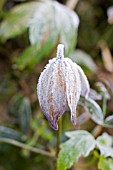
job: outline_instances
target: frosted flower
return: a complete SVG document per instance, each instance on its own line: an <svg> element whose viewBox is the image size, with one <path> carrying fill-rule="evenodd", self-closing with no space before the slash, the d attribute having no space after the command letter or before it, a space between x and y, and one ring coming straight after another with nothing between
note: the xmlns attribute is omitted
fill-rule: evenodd
<svg viewBox="0 0 113 170"><path fill-rule="evenodd" d="M56 57L49 61L49 65L48 63L45 68L41 74L38 81L37 90L40 106L46 117L52 125L53 129L58 130L58 126L57 122L60 116L62 116L64 112L68 109L68 106L70 108L71 116L71 120L74 126L75 124L76 126L76 109L80 96L81 95L85 97L87 97L89 92L89 84L87 79L83 71L80 66L79 66L70 59L68 58L64 58L64 45L60 44L59 44L57 48L57 53Z"/></svg>

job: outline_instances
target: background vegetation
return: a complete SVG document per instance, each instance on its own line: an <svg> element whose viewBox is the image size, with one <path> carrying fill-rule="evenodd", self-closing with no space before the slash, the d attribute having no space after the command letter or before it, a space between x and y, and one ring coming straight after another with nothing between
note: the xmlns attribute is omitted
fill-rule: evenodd
<svg viewBox="0 0 113 170"><path fill-rule="evenodd" d="M80 105L78 106L77 123L76 130L88 130L90 133L81 131L77 138L76 134L67 133L67 137L64 134L65 131L74 130L70 122L70 115L68 112L63 115L63 127L62 142L65 142L68 138L72 138L62 145L62 147L61 160L59 157L59 162L66 159L62 155L65 149L64 155L68 153L67 147L72 145L72 150L78 138L85 135L86 137L83 142L87 143L89 139L91 145L93 146L95 142L92 134L96 139L97 145L99 149L95 148L89 155L87 158L81 158L78 163L73 166L72 169L80 170L81 169L91 170L96 169L109 170L113 170L113 150L112 146L113 142L113 128L112 130L113 122L113 61L112 57L113 49L113 16L109 9L113 4L113 0L79 0L73 1L59 0L59 3L63 4L68 7L65 8L56 2L48 0L39 1L21 0L1 0L0 3L0 170L16 170L20 169L31 170L54 170L56 161L54 155L55 155L57 140L57 132L51 129L50 125L41 111L37 100L36 87L39 75L48 61L48 59L55 57L57 44L61 42L65 44L65 55L69 57L74 61L81 65L85 73L86 73L91 86L90 98L96 101L102 109L103 114L98 108L98 106L93 104L91 100L86 102L88 110L86 110ZM79 27L77 30L77 19L74 21L75 15L69 10L75 10L79 17L80 21ZM68 168L80 157L75 155L74 160L70 158L71 165L67 164L66 168ZM86 146L86 150L84 153L79 150L80 156L82 155L87 156L88 149ZM59 163L59 170L65 169L61 163ZM107 148L106 152L99 144L100 143L105 145L102 147ZM104 118L104 120L101 120L102 113ZM74 141L73 146L72 141Z"/></svg>

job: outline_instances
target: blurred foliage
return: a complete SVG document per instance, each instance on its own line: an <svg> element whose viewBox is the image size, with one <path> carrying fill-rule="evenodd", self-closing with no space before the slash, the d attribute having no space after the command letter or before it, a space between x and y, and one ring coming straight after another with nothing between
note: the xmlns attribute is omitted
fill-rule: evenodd
<svg viewBox="0 0 113 170"><path fill-rule="evenodd" d="M73 163L78 161L79 157L84 156L85 156L85 157L89 155L90 151L94 149L95 145L95 143L94 138L90 135L91 134L85 131L76 131L74 132L66 132L66 136L70 138L70 139L61 145L61 150L59 154L58 161L58 170L64 170L71 167L73 164Z"/></svg>
<svg viewBox="0 0 113 170"><path fill-rule="evenodd" d="M113 167L113 160L111 159L107 159L103 156L101 156L99 161L98 168L104 170L111 170Z"/></svg>
<svg viewBox="0 0 113 170"><path fill-rule="evenodd" d="M67 7L65 5L67 0L58 0L58 2L50 0L35 1L29 0L0 0L0 141L0 170L25 169L28 170L54 170L56 166L55 154L57 139L57 133L52 130L48 122L41 111L37 101L36 86L38 78L45 65L49 59L55 56L57 44L62 42L65 46L65 55L69 57L74 61L81 65L87 75L93 90L91 90L89 99L85 100L81 97L77 112L78 122L76 130L84 129L84 131L67 132L65 137L64 132L62 138L61 150L58 159L58 170L69 168L73 165L73 170L76 169L82 170L80 165L83 165L85 170L94 169L109 170L113 170L113 149L112 145L113 141L113 133L112 129L113 123L113 70L110 68L113 63L112 55L113 53L113 43L112 39L113 35L113 24L108 22L107 9L113 5L113 1L111 0L106 1L90 0L80 0L74 8L76 13ZM63 115L63 132L73 130L72 126L68 120L70 116L68 111L67 113ZM79 159L78 164L72 165L82 156L89 156L83 160ZM45 154L38 154L39 149L48 152ZM5 139L10 141L10 144L1 141ZM91 161L90 166L87 162L88 158ZM77 13L80 20L80 24L78 29L79 20L76 14ZM36 153L30 152L37 148ZM66 162L67 154L69 158Z"/></svg>
<svg viewBox="0 0 113 170"><path fill-rule="evenodd" d="M110 159L107 163L107 158L105 157L111 157L113 158L113 151L112 147L113 137L109 136L107 133L103 133L102 136L100 136L95 140L91 134L87 132L82 130L77 130L79 131L67 132L66 131L66 136L70 139L61 145L61 148L58 159L58 170L64 170L71 167L73 165L73 161L77 162L79 157L81 157L81 155L85 157L89 155L92 150L96 147L101 152L101 156L97 153L98 158L100 159L98 165L99 168L103 170L105 167L105 170L107 170L107 167L105 166L110 166L109 167L110 170L111 170L110 167L112 167L113 165L113 159ZM105 162L107 164L105 165L104 164ZM94 153L96 152L94 151L93 151ZM67 159L64 158L67 157ZM108 164L109 161L110 164Z"/></svg>

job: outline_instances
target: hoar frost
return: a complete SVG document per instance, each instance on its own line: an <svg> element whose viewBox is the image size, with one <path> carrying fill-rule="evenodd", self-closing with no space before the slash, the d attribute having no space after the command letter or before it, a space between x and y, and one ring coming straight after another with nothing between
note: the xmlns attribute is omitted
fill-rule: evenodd
<svg viewBox="0 0 113 170"><path fill-rule="evenodd" d="M59 44L57 48L57 53L56 57L51 60L49 60L49 64L47 64L44 70L40 75L37 87L38 98L39 100L40 106L46 117L51 124L53 128L53 129L58 130L58 126L57 122L60 117L68 108L69 107L70 108L71 116L71 120L74 126L76 125L76 109L80 96L81 95L85 97L87 97L89 92L89 84L87 79L81 67L79 66L70 59L68 58L64 58L64 46L63 44Z"/></svg>

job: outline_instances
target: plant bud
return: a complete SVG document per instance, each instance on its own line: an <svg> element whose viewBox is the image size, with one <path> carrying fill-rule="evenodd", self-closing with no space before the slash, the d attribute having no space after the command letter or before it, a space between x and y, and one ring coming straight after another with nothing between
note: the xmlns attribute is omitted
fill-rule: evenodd
<svg viewBox="0 0 113 170"><path fill-rule="evenodd" d="M38 98L39 100L40 106L46 117L52 125L53 129L58 130L58 126L57 122L60 117L68 108L69 107L70 108L71 116L71 120L74 126L76 125L76 109L80 96L80 94L87 98L89 91L89 84L87 79L82 69L76 63L72 62L72 60L68 58L64 58L64 45L60 44L59 44L57 48L57 56L48 62L50 63L46 65L46 66L44 70L40 75L37 87Z"/></svg>

